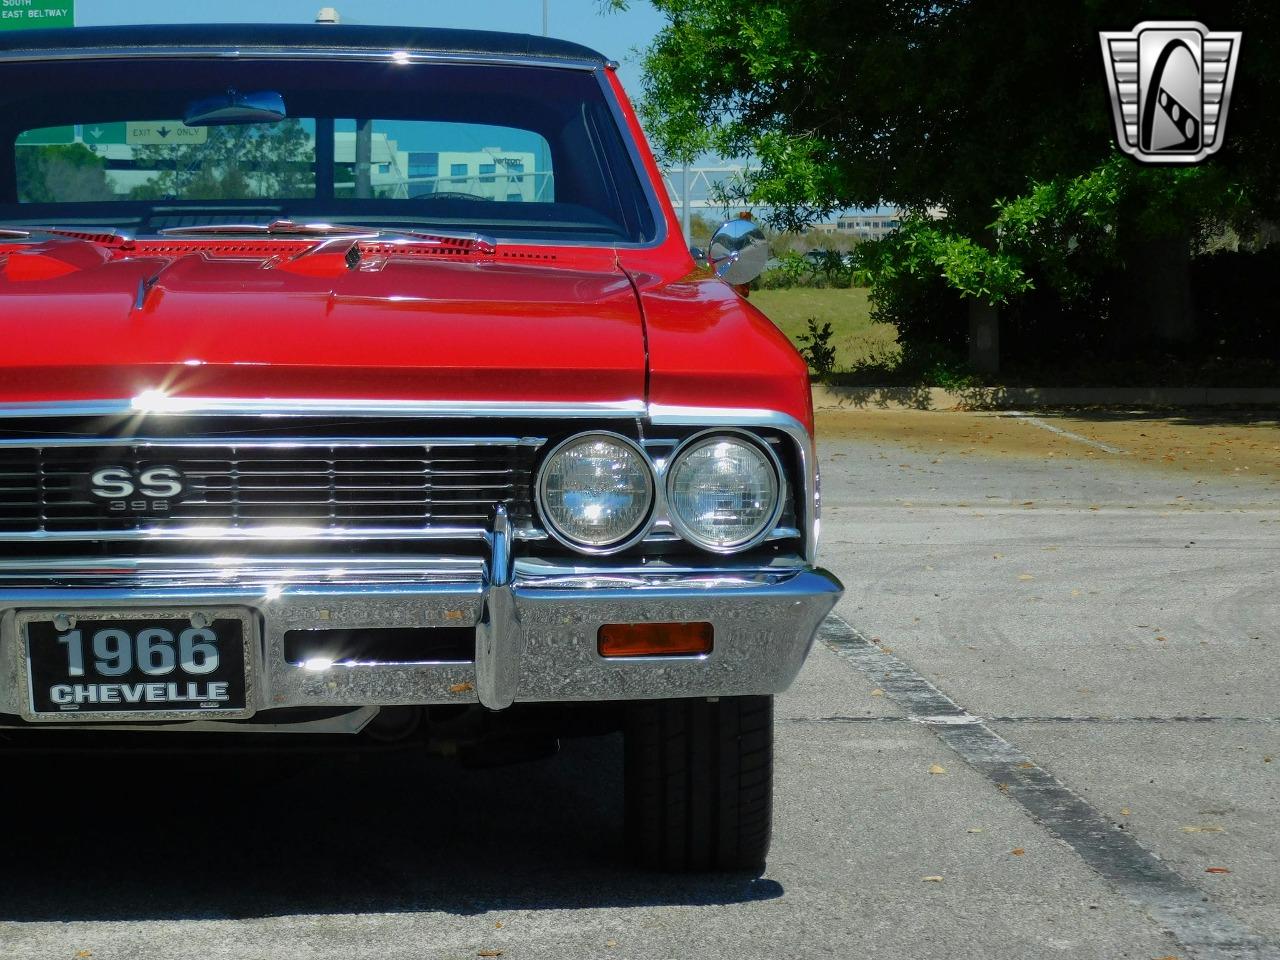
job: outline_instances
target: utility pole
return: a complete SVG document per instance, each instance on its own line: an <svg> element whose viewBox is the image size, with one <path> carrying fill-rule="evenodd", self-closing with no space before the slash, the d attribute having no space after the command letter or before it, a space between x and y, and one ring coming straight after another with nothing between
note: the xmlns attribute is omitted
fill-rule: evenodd
<svg viewBox="0 0 1280 960"><path fill-rule="evenodd" d="M357 120L355 143L355 198L360 199L369 199L373 197L372 184L372 160L373 120Z"/></svg>
<svg viewBox="0 0 1280 960"><path fill-rule="evenodd" d="M546 188L549 184L550 170L550 159L544 143L540 142L535 163L536 167L534 178L534 201L542 200L545 195ZM545 37L549 36L549 0L542 0L542 35Z"/></svg>
<svg viewBox="0 0 1280 960"><path fill-rule="evenodd" d="M368 199L373 197L372 182L372 153L373 131L372 120L356 120L356 133L354 147L354 177L355 181L354 194L357 199ZM325 7L320 9L315 18L315 23L336 24L341 22L340 14L335 7ZM330 142L332 142L332 121L329 120ZM321 132L318 126L317 138Z"/></svg>

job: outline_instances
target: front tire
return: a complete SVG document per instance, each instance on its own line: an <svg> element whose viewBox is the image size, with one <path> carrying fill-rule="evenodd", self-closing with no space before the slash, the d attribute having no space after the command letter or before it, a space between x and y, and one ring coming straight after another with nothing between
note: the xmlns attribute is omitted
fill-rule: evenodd
<svg viewBox="0 0 1280 960"><path fill-rule="evenodd" d="M641 701L628 704L625 726L625 785L626 827L629 850L638 863L647 868L671 871L762 871L768 851L771 832L773 771L773 699L770 695L708 699Z"/></svg>

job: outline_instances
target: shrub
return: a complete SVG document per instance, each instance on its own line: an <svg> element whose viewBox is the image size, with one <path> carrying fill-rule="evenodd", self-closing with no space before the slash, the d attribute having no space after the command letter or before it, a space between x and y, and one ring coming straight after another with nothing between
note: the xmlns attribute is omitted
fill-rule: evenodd
<svg viewBox="0 0 1280 960"><path fill-rule="evenodd" d="M830 322L824 322L819 326L816 318L810 316L807 320L807 332L797 338L801 345L799 351L818 382L828 382L834 373L836 349L832 343L833 331Z"/></svg>

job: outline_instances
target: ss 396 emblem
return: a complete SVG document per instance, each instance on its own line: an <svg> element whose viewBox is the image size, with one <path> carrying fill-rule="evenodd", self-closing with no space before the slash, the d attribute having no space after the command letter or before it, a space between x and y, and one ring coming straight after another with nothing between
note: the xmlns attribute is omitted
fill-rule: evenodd
<svg viewBox="0 0 1280 960"><path fill-rule="evenodd" d="M113 512L140 513L168 513L172 502L181 498L185 491L185 478L177 468L161 466L135 470L122 466L109 466L98 469L90 476L90 492L93 497L108 504L108 508Z"/></svg>

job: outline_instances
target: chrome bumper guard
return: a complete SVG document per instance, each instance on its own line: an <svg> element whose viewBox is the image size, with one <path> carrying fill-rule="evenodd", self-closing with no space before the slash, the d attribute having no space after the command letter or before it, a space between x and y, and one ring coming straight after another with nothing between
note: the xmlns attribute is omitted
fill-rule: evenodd
<svg viewBox="0 0 1280 960"><path fill-rule="evenodd" d="M254 710L288 707L375 706L477 702L494 710L518 702L586 701L778 693L790 684L806 657L819 625L843 590L833 576L798 559L761 566L676 567L666 564L558 567L540 560L511 560L511 533L501 513L492 531L489 558L158 558L90 561L42 560L0 565L0 713L26 713L16 614L20 610L71 608L244 606L257 615ZM288 663L284 652L286 631L471 626L476 628L475 662ZM606 623L710 622L715 630L712 653L691 657L603 658L597 651L597 630Z"/></svg>

